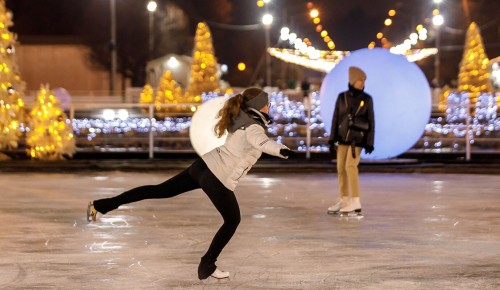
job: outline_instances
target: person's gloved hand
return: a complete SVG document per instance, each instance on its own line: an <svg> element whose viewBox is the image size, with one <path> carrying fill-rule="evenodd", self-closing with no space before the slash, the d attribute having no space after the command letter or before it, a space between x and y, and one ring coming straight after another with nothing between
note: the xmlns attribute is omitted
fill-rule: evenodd
<svg viewBox="0 0 500 290"><path fill-rule="evenodd" d="M370 145L366 145L364 148L366 153L369 154L370 154L374 151L374 147Z"/></svg>
<svg viewBox="0 0 500 290"><path fill-rule="evenodd" d="M334 140L330 140L329 143L329 150L331 154L335 154L338 146L338 142Z"/></svg>
<svg viewBox="0 0 500 290"><path fill-rule="evenodd" d="M280 155L287 157L292 157L292 158L296 156L296 153L293 151L289 149L283 148L284 149L280 149Z"/></svg>

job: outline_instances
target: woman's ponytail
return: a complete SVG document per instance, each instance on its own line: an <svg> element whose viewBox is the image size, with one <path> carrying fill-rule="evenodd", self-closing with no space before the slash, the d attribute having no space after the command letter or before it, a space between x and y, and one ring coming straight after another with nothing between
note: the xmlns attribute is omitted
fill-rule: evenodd
<svg viewBox="0 0 500 290"><path fill-rule="evenodd" d="M244 101L244 96L241 94L237 94L226 101L222 109L219 110L217 117L220 117L220 119L215 126L214 130L217 137L221 137L224 135L225 131L229 129L232 124L233 120L237 117Z"/></svg>

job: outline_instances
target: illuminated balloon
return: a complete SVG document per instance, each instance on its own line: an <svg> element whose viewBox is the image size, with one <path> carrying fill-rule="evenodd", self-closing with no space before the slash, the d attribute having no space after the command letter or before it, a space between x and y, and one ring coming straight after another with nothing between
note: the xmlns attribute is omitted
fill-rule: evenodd
<svg viewBox="0 0 500 290"><path fill-rule="evenodd" d="M334 107L338 94L348 89L348 70L350 66L356 66L362 69L367 75L365 87L365 92L372 96L374 104L375 124L375 149L372 154L363 153L361 157L365 159L384 159L398 156L414 146L421 136L429 120L431 111L431 91L426 77L417 65L408 61L405 57L393 54L382 48L364 49L355 51L346 57L325 77L320 90L321 108L321 115L328 133L330 133Z"/></svg>
<svg viewBox="0 0 500 290"><path fill-rule="evenodd" d="M227 133L220 138L215 135L214 129L218 120L217 115L227 99L226 97L217 97L203 103L193 115L189 132L191 143L198 155L202 155L219 146L223 145L227 136Z"/></svg>

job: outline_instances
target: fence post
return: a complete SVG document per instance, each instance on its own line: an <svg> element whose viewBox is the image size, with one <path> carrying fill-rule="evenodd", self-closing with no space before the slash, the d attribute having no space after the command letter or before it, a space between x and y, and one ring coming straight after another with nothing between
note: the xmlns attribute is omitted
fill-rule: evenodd
<svg viewBox="0 0 500 290"><path fill-rule="evenodd" d="M312 102L311 103L311 98L309 95L304 98L304 105L306 106L307 112L307 117L306 136L306 159L309 160L311 151L310 153L311 140L311 136L310 123Z"/></svg>
<svg viewBox="0 0 500 290"><path fill-rule="evenodd" d="M469 102L468 101L466 108L466 136L465 140L466 144L466 161L470 161L471 157L470 134L470 109L471 107Z"/></svg>
<svg viewBox="0 0 500 290"><path fill-rule="evenodd" d="M74 107L74 105L70 105L70 115L69 115L71 127L72 131L74 131L74 110L75 112Z"/></svg>
<svg viewBox="0 0 500 290"><path fill-rule="evenodd" d="M149 128L149 159L153 159L154 157L154 144L153 127L153 104L149 104L148 109L150 125Z"/></svg>

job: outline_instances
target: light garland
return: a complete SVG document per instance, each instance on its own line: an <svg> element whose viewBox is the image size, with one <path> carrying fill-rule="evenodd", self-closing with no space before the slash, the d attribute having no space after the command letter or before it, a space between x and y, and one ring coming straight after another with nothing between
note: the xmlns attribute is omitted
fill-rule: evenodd
<svg viewBox="0 0 500 290"><path fill-rule="evenodd" d="M309 8L309 14L310 16L313 20L313 22L316 26L315 30L319 33L330 50L334 50L336 46L334 42L326 29L324 29L321 23L321 20L319 16L319 12L317 8L314 8L314 4L312 2L308 2L307 5L308 10Z"/></svg>
<svg viewBox="0 0 500 290"><path fill-rule="evenodd" d="M411 50L413 46L417 44L419 40L426 40L428 37L428 30L420 23L416 28L416 32L412 32L407 39L406 39L401 43L396 45L392 45L390 41L385 37L383 32L377 32L376 38L381 41L382 47L390 49L392 53L404 55L407 51ZM394 17L397 13L396 10L392 9L387 13L389 17L385 19L384 24L387 28L393 24L393 19L390 17ZM367 48L374 48L376 45L376 41L371 41ZM433 9L433 16L440 16L438 9Z"/></svg>
<svg viewBox="0 0 500 290"><path fill-rule="evenodd" d="M388 11L388 14L389 18L386 18L384 22L384 25L387 27L391 26L393 23L393 21L391 17L394 17L396 14L396 10L392 9ZM384 37L384 33L382 32L378 32L376 36L376 38L380 40L382 44L382 47L386 48L390 48L389 47L390 42ZM376 46L376 42L374 41L372 41L368 46L368 48L373 48Z"/></svg>
<svg viewBox="0 0 500 290"><path fill-rule="evenodd" d="M470 92L471 103L475 103L480 93L492 91L490 80L490 76L488 70L489 60L486 54L479 28L476 23L472 22L470 25L466 35L466 40L458 77L458 90Z"/></svg>
<svg viewBox="0 0 500 290"><path fill-rule="evenodd" d="M436 48L426 48L422 49L418 49L408 50L402 53L394 53L396 54L400 54L404 56L411 62L416 62L424 59L430 56L434 55L438 53L438 49ZM395 52L390 51L393 53Z"/></svg>
<svg viewBox="0 0 500 290"><path fill-rule="evenodd" d="M26 141L29 156L34 159L45 160L63 159L67 156L71 157L75 151L75 143L74 134L71 129L70 123L67 118L58 101L51 90L47 87L42 86L37 96L35 104L31 112L30 130L26 133Z"/></svg>
<svg viewBox="0 0 500 290"><path fill-rule="evenodd" d="M345 57L351 53L346 51L319 51L320 55L319 59L312 59L307 56L302 55L300 51L288 49L274 48L270 48L268 51L270 55L286 62L295 64L314 70L321 72L328 73ZM411 62L419 61L437 53L437 49L433 48L428 48L426 49L421 49L405 51L402 54Z"/></svg>
<svg viewBox="0 0 500 290"><path fill-rule="evenodd" d="M92 146L96 146L101 140L108 140L109 135L124 135L128 137L146 138L145 135L152 131L158 139L162 138L162 134L168 134L164 138L185 142L189 138L188 133L191 122L191 117L166 118L162 120L143 117L108 120L98 118L93 119L85 118L77 118L73 120L73 128L76 136L85 138ZM467 110L469 99L467 93L452 93L448 97L446 116L431 119L426 127L421 143L414 146L425 151L434 152L456 151L461 149L464 137L467 132L466 127ZM294 150L301 151L306 151L306 137L305 124L307 123L306 110L302 102L289 99L287 95L282 92L270 93L271 108L270 113L274 121L268 128L268 134L273 137L279 142L285 144ZM496 136L493 134L500 134L500 118L496 115L498 95L482 94L476 104L474 116L469 116L471 120L469 135L469 139L472 145L480 136ZM313 152L328 152L327 141L328 137L320 113L320 101L318 92L313 92L311 96L311 134L313 143L310 149ZM219 96L216 92L202 95L205 102ZM21 124L21 132L29 132L30 129ZM70 119L65 121L70 124ZM88 144L80 144L85 147Z"/></svg>
<svg viewBox="0 0 500 290"><path fill-rule="evenodd" d="M468 111L470 106L470 97L468 92L452 92L447 96L446 113L445 118L441 117L431 119L426 126L423 141L423 147L424 151L438 152L451 151L455 151L460 149L460 141L468 134L468 139L470 144L474 144L483 136L494 136L495 132L500 132L500 118L496 115L497 107L498 94L490 94L484 93L479 96L478 100L475 104L475 114L471 115ZM470 118L470 124L468 129L466 125L467 118Z"/></svg>
<svg viewBox="0 0 500 290"><path fill-rule="evenodd" d="M0 0L0 92L0 149L12 149L18 147L18 140L20 133L18 129L20 123L22 123L25 114L23 98L24 94L24 83L21 79L17 65L14 58L15 52L16 35L9 31L9 27L13 26L12 17L12 13L5 8L5 0Z"/></svg>
<svg viewBox="0 0 500 290"><path fill-rule="evenodd" d="M289 27L282 27L280 35L280 39L283 41L289 41L290 45L292 45L299 51L301 55L307 55L311 59L318 59L320 56L320 51L315 48L307 37L303 39L298 37L296 33L290 31Z"/></svg>
<svg viewBox="0 0 500 290"><path fill-rule="evenodd" d="M349 54L349 52L335 51L319 51L320 58L316 59L312 59L308 56L304 56L298 50L294 50L275 48L271 48L267 51L271 54L270 55L286 62L295 64L314 70L326 73L332 70L338 62L340 62L343 58Z"/></svg>
<svg viewBox="0 0 500 290"><path fill-rule="evenodd" d="M201 103L201 93L209 91L219 91L219 76L216 68L217 60L214 55L214 51L212 37L210 30L207 24L203 22L198 23L195 35L195 45L194 45L192 61L190 72L190 78L188 86L186 90L186 98L189 103Z"/></svg>

